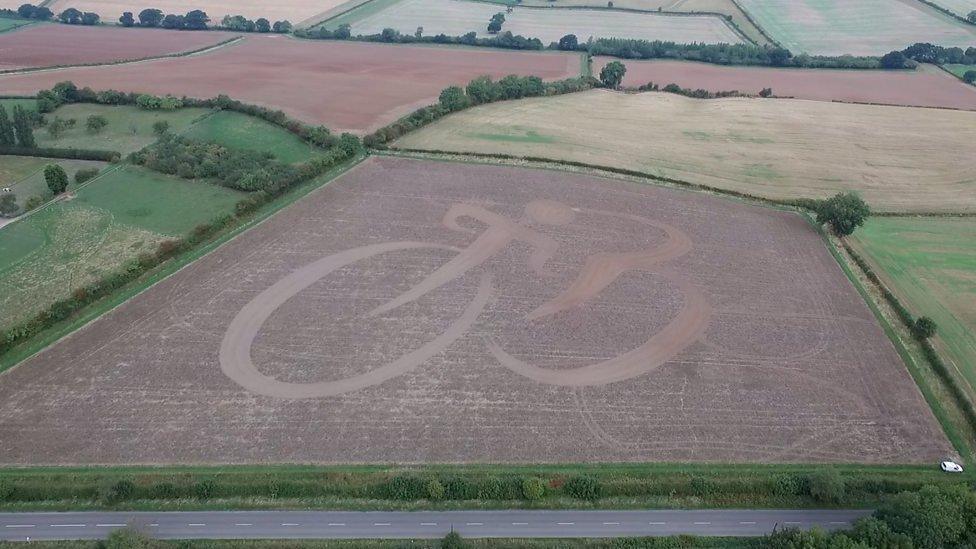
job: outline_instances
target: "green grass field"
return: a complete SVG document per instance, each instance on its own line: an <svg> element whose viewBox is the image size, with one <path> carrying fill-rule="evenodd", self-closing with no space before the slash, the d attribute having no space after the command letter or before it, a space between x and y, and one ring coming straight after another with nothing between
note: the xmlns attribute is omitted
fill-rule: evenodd
<svg viewBox="0 0 976 549"><path fill-rule="evenodd" d="M854 243L876 268L881 277L915 314L930 316L938 325L938 335L935 342L949 362L953 363L972 386L976 388L976 220L969 218L880 217L871 219L854 237Z"/></svg>
<svg viewBox="0 0 976 549"><path fill-rule="evenodd" d="M976 65L956 64L947 64L942 66L953 74L961 78L969 71L976 71Z"/></svg>
<svg viewBox="0 0 976 549"><path fill-rule="evenodd" d="M795 53L808 53L818 55L882 55L893 50L900 50L916 42L928 42L948 47L955 46L966 48L976 42L976 27L963 23L935 9L913 0L868 0L848 1L826 0L740 0L739 4L773 38Z"/></svg>
<svg viewBox="0 0 976 549"><path fill-rule="evenodd" d="M36 110L36 100L28 98L0 98L0 104L7 110L8 116L12 116L12 109L18 105L25 109Z"/></svg>
<svg viewBox="0 0 976 549"><path fill-rule="evenodd" d="M0 330L34 315L53 301L69 296L72 291L118 269L142 252L154 252L160 241L188 233L193 227L231 210L243 193L202 182L178 179L131 166L114 167L80 189L71 197L58 201L0 229Z"/></svg>
<svg viewBox="0 0 976 549"><path fill-rule="evenodd" d="M277 160L287 163L293 163L305 161L316 155L319 150L288 131L258 118L231 111L220 111L193 125L184 135L191 138L216 142L231 148L267 151L273 154Z"/></svg>
<svg viewBox="0 0 976 549"><path fill-rule="evenodd" d="M10 187L17 198L16 203L22 207L33 196L47 197L49 193L43 174L46 164L57 164L64 168L69 178L68 190L73 191L76 186L74 178L76 171L85 168L104 168L107 164L103 162L82 160L52 159L38 157L4 156L0 166L0 187Z"/></svg>
<svg viewBox="0 0 976 549"><path fill-rule="evenodd" d="M46 128L36 128L34 134L39 147L76 148L117 151L124 154L136 151L154 142L156 138L152 130L152 125L157 121L165 120L169 123L171 132L180 133L212 111L205 109L187 108L170 111L148 111L132 106L113 106L89 104L71 104L63 106L45 116L49 121L57 117L76 120L75 126L57 138L52 137ZM88 115L99 114L107 119L108 125L97 134L92 134L85 130L85 123Z"/></svg>
<svg viewBox="0 0 976 549"><path fill-rule="evenodd" d="M34 22L20 19L4 18L0 17L0 32L6 31L32 24Z"/></svg>

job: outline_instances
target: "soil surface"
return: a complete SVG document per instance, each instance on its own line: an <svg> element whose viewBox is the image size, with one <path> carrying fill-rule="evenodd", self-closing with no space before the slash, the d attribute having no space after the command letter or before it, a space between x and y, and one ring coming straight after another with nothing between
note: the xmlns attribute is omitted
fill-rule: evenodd
<svg viewBox="0 0 976 549"><path fill-rule="evenodd" d="M935 66L922 65L915 71L847 70L793 69L718 65L703 63L676 61L643 61L623 60L627 70L623 84L629 87L636 87L652 82L663 88L666 84L675 83L685 88L704 89L715 92L735 90L755 96L764 88L772 88L775 96L826 101L836 101L976 110L976 86L970 86ZM612 58L598 57L593 60L593 73L597 74Z"/></svg>
<svg viewBox="0 0 976 549"><path fill-rule="evenodd" d="M0 376L0 462L7 464L252 462L564 462L591 461L934 462L952 450L884 333L810 225L796 215L716 197L556 171L375 157L40 354Z"/></svg>
<svg viewBox="0 0 976 549"><path fill-rule="evenodd" d="M0 34L0 70L98 63L105 63L167 55L196 50L233 38L236 34L224 32L189 32L174 30L126 28L111 26L52 25L34 25L18 31ZM0 91L8 91L0 85Z"/></svg>
<svg viewBox="0 0 976 549"><path fill-rule="evenodd" d="M442 89L453 84L464 85L477 76L487 74L497 78L508 74L535 75L549 80L577 76L580 71L579 55L549 52L534 53L481 49L445 48L289 39L283 36L249 36L240 42L199 55L112 66L75 68L26 74L0 76L0 94L29 94L66 80L98 90L109 89L208 98L223 94L242 101L279 109L306 122L324 124L335 130L366 131L385 125L421 106L435 102Z"/></svg>

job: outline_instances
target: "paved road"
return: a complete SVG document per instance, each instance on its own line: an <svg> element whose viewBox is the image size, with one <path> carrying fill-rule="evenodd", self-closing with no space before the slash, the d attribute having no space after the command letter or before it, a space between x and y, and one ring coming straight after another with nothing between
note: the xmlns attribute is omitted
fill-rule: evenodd
<svg viewBox="0 0 976 549"><path fill-rule="evenodd" d="M113 530L130 524L156 537L174 539L197 538L308 539L319 538L440 538L453 528L466 537L606 537L689 534L709 536L755 536L769 533L776 527L839 529L849 527L854 520L870 512L859 510L713 510L691 511L510 511L387 512L273 511L211 512L120 512L0 513L0 540L98 539L105 537Z"/></svg>

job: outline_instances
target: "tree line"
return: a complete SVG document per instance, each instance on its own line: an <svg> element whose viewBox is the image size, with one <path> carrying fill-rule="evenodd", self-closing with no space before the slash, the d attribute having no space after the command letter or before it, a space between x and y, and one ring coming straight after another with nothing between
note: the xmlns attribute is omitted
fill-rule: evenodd
<svg viewBox="0 0 976 549"><path fill-rule="evenodd" d="M161 9L147 8L138 13L138 17L128 10L117 19L123 27L141 27L186 30L204 30L221 28L240 32L277 33L288 33L292 31L292 24L287 20L276 21L272 24L267 18L259 18L253 21L241 15L227 15L221 21L220 25L209 25L211 20L204 10L191 10L184 14L165 14ZM92 12L83 12L75 8L67 8L56 16L49 8L39 5L23 4L15 11L5 10L22 18L46 21L52 19L64 24L79 25L98 25L101 21L100 15Z"/></svg>
<svg viewBox="0 0 976 549"><path fill-rule="evenodd" d="M473 31L460 36L450 36L442 33L435 35L423 35L423 28L419 27L414 34L404 34L393 28L385 28L379 34L353 36L350 25L344 24L333 30L322 27L311 29L298 29L294 31L295 36L312 39L358 40L359 41L409 44L416 43L451 44L521 50L542 50L546 48L540 39L532 38L527 38L521 35L513 35L510 31L500 32L488 38L481 38Z"/></svg>

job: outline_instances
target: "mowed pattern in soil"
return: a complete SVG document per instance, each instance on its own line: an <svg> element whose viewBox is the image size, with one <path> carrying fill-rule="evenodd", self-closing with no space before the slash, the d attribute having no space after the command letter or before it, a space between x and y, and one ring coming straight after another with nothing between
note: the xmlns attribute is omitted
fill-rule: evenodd
<svg viewBox="0 0 976 549"><path fill-rule="evenodd" d="M61 25L37 25L15 32L0 34L0 70L83 64L104 63L174 54L204 48L235 37L230 33L186 32L173 30Z"/></svg>
<svg viewBox="0 0 976 549"><path fill-rule="evenodd" d="M638 87L652 82L662 87L673 82L685 88L714 91L735 91L755 95L764 88L771 88L776 96L815 100L976 110L976 87L967 85L935 66L924 64L914 71L877 71L793 69L716 65L712 64L676 61L643 61L625 60L626 71L623 86ZM596 75L612 58L596 57L593 64L593 71Z"/></svg>
<svg viewBox="0 0 976 549"><path fill-rule="evenodd" d="M419 107L435 102L441 90L452 84L465 84L474 77L486 74L499 77L509 74L534 75L547 79L560 79L578 75L582 65L578 54L514 52L482 49L439 48L328 41L303 41L277 36L248 36L240 42L205 54L104 67L80 67L55 71L0 76L0 94L29 94L66 80L98 90L111 89L204 98L225 94L242 101L279 109L306 122L324 124L335 130L366 131L385 125Z"/></svg>
<svg viewBox="0 0 976 549"><path fill-rule="evenodd" d="M800 216L710 196L554 171L375 157L1 377L0 388L0 462L14 464L180 462L541 462L666 460L932 462L952 451L889 341L812 228Z"/></svg>

